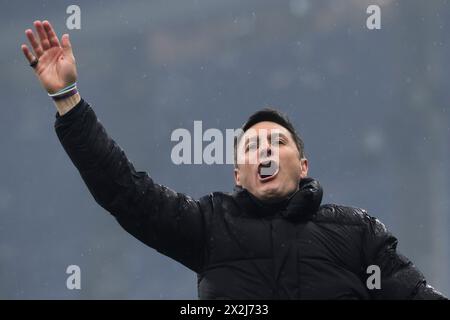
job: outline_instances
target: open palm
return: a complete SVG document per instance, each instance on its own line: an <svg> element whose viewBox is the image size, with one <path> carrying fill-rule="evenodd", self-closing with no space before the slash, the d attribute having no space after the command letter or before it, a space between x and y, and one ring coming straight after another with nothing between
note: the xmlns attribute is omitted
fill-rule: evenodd
<svg viewBox="0 0 450 320"><path fill-rule="evenodd" d="M71 46L68 34L64 34L61 39L61 45L54 30L48 21L35 21L34 24L39 38L39 42L31 29L27 29L25 33L31 45L33 52L24 44L21 47L25 56L30 63L38 58L38 62L34 69L36 74L44 88L50 93L54 93L71 84L77 80L77 76L76 65Z"/></svg>

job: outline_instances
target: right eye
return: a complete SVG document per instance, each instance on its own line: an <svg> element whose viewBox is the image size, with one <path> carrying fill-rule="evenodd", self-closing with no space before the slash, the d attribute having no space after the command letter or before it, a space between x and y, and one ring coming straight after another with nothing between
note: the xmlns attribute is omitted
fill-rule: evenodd
<svg viewBox="0 0 450 320"><path fill-rule="evenodd" d="M256 142L252 142L248 144L247 144L246 148L246 152L251 151L252 151L256 150L257 146L257 143Z"/></svg>

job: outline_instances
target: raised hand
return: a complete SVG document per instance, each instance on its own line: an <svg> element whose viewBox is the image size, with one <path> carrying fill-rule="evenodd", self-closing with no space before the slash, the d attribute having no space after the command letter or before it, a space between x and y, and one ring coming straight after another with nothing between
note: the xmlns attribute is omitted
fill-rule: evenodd
<svg viewBox="0 0 450 320"><path fill-rule="evenodd" d="M43 87L50 93L54 93L77 81L77 75L76 64L68 34L63 35L60 42L50 22L46 21L35 21L34 25L39 37L39 42L31 29L27 29L25 33L31 45L33 52L29 49L27 45L23 44L21 48L30 65L32 65L35 72Z"/></svg>

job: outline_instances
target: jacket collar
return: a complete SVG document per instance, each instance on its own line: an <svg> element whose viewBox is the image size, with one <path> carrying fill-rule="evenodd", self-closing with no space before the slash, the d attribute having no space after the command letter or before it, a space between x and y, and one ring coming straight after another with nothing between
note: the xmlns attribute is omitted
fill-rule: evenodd
<svg viewBox="0 0 450 320"><path fill-rule="evenodd" d="M310 218L310 216L317 212L321 203L323 194L323 190L318 181L312 178L307 177L302 179L299 184L299 189L293 194L280 202L268 204L263 202L258 199L246 189L239 186L235 186L235 190L233 196L241 207L247 214L262 217L274 216L278 214L287 219L293 221L298 221Z"/></svg>

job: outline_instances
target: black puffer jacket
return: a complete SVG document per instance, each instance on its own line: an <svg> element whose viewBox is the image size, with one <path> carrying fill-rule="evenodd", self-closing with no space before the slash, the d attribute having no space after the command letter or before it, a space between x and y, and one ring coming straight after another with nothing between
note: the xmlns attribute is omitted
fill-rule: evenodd
<svg viewBox="0 0 450 320"><path fill-rule="evenodd" d="M371 299L435 299L443 297L431 287L427 286L423 276L407 259L396 252L397 239L385 230L384 225L361 209L330 204L321 206L322 190L318 182L310 178L302 179L298 192L284 202L270 206L264 206L244 189L237 189L233 194L213 193L197 201L157 184L144 172L136 172L120 147L109 137L90 106L83 99L75 108L62 117L57 116L55 126L58 137L96 200L101 206L110 212L129 233L151 247L183 264L198 274L198 290L200 299ZM369 265L378 265L381 271L381 289L367 289L366 282L369 275L365 272Z"/></svg>

